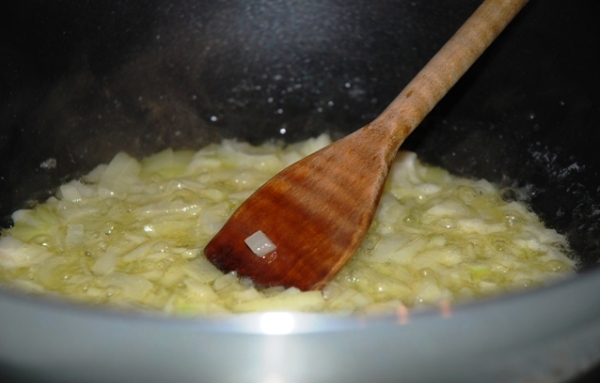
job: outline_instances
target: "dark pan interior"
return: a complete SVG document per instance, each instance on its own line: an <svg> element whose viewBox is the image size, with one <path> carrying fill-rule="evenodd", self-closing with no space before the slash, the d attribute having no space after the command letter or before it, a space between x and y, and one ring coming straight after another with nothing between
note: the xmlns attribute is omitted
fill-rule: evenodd
<svg viewBox="0 0 600 383"><path fill-rule="evenodd" d="M292 142L327 131L336 136L350 132L373 120L480 3L472 0L392 1L342 0L240 1L19 1L9 0L0 4L0 155L0 214L3 226L9 226L11 211L46 198L60 182L88 171L121 150L140 157L167 147L196 149L227 136L256 143L277 137ZM572 247L582 258L583 271L592 268L600 257L600 162L597 157L600 140L600 99L596 88L600 83L597 55L600 39L596 1L532 0L508 29L405 143L404 148L417 151L423 159L456 173L529 190L531 207L552 227L568 235Z"/></svg>

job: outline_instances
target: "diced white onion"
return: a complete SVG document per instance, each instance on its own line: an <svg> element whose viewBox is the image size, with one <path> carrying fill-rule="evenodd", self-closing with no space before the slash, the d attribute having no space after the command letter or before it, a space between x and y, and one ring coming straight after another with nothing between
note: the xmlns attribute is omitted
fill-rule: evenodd
<svg viewBox="0 0 600 383"><path fill-rule="evenodd" d="M245 242L252 252L258 256L263 258L268 254L276 250L277 246L260 230L254 233L245 239Z"/></svg>
<svg viewBox="0 0 600 383"><path fill-rule="evenodd" d="M14 227L5 230L0 238L0 283L35 294L58 293L80 301L136 309L158 310L183 315L218 314L272 310L323 311L340 313L394 311L405 313L410 307L471 299L543 284L574 274L576 263L569 253L565 238L542 224L521 202L503 202L495 186L484 180L473 181L452 176L445 170L423 165L413 153L401 152L394 161L370 231L354 257L321 292L279 287L259 289L248 278L240 278L234 273L223 274L203 256L202 249L244 199L282 168L328 145L332 141L326 134L313 139L287 145L273 143L257 146L231 140L207 146L197 152L166 150L139 161L121 152L108 165L99 165L79 181L72 181L60 187L56 195L32 209L19 210L13 213ZM248 237L248 246L258 256L265 256L277 247L263 232Z"/></svg>

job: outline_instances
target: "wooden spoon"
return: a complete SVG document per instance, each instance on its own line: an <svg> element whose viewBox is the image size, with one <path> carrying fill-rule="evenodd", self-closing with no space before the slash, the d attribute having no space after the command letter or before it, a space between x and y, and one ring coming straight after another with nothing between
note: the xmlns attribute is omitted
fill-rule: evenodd
<svg viewBox="0 0 600 383"><path fill-rule="evenodd" d="M362 241L371 224L391 164L400 145L500 33L528 0L486 0L445 45L406 87L380 116L363 128L284 169L265 184L240 206L216 236L209 242L204 251L208 259L223 272L236 271L239 276L249 277L259 286L294 286L302 290L321 289L350 258ZM260 230L277 248L263 256L259 256L244 243L246 239Z"/></svg>

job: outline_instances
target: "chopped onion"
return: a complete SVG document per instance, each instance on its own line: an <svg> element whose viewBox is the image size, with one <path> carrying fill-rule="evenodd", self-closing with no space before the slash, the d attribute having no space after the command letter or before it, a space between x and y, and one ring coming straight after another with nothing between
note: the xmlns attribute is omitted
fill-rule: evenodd
<svg viewBox="0 0 600 383"><path fill-rule="evenodd" d="M77 301L134 309L156 310L183 315L216 314L277 310L349 313L388 310L406 311L410 307L478 298L545 284L573 274L576 266L564 237L547 227L520 201L505 202L498 188L484 180L471 180L455 177L442 169L423 165L414 153L400 152L393 164L372 227L354 257L321 292L273 287L259 290L250 280L221 272L204 257L202 249L244 199L282 168L331 143L327 135L288 145L273 143L257 146L231 140L207 146L197 152L166 150L139 161L121 152L108 165L99 165L79 181L72 181L60 187L56 195L32 209L19 210L13 213L14 227L4 230L0 239L0 283L34 294L59 294ZM262 257L276 249L275 244L259 230L247 239L248 248Z"/></svg>
<svg viewBox="0 0 600 383"><path fill-rule="evenodd" d="M245 239L245 242L252 252L258 256L263 258L268 254L276 250L276 245L260 230L254 233Z"/></svg>

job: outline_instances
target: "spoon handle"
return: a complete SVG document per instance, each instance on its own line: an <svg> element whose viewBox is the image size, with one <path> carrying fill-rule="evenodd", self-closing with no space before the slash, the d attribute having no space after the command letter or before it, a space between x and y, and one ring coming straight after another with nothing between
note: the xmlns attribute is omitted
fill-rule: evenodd
<svg viewBox="0 0 600 383"><path fill-rule="evenodd" d="M381 128L389 130L390 138L390 155L394 156L403 140L410 134L497 37L529 0L485 0L472 15L453 36L402 91L384 111L370 126L377 129Z"/></svg>

